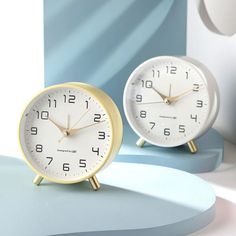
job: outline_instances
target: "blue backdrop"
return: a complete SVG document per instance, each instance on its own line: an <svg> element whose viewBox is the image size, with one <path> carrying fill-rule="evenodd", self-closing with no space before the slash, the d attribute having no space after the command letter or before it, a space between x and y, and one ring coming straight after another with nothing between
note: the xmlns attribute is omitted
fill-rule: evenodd
<svg viewBox="0 0 236 236"><path fill-rule="evenodd" d="M58 83L73 81L80 81L92 84L103 89L114 99L121 111L123 111L122 102L123 90L126 82L133 69L146 59L160 55L186 55L186 16L187 12L186 5L186 0L94 0L44 0L45 61L45 86L47 86Z"/></svg>

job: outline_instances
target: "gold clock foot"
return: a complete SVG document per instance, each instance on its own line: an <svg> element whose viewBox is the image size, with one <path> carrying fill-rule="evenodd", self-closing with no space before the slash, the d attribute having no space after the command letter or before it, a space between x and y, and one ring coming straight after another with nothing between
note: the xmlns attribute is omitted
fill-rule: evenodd
<svg viewBox="0 0 236 236"><path fill-rule="evenodd" d="M197 147L193 140L189 141L187 144L189 149L192 154L196 153L197 151Z"/></svg>
<svg viewBox="0 0 236 236"><path fill-rule="evenodd" d="M38 175L34 178L33 183L36 185L40 185L41 181L42 183L43 177L42 176Z"/></svg>
<svg viewBox="0 0 236 236"><path fill-rule="evenodd" d="M143 147L146 141L143 139L141 138L140 137L136 143L137 146L139 147Z"/></svg>
<svg viewBox="0 0 236 236"><path fill-rule="evenodd" d="M93 176L90 178L89 177L89 181L93 189L96 191L99 189L100 189L100 182L99 184L98 180L95 175Z"/></svg>

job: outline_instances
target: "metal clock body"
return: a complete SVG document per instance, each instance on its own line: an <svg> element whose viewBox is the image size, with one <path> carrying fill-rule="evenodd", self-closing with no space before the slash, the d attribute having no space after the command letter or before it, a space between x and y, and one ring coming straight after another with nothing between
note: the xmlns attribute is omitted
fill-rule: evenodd
<svg viewBox="0 0 236 236"><path fill-rule="evenodd" d="M57 85L47 88L34 98L28 105L23 113L20 123L19 130L19 135L20 145L27 164L38 174L34 182L38 185L44 177L45 178L54 182L67 184L80 182L84 180L89 179L95 190L99 188L99 184L95 176L97 172L109 164L114 158L119 149L122 138L122 122L120 114L116 106L109 96L99 89L83 83L68 83Z"/></svg>
<svg viewBox="0 0 236 236"><path fill-rule="evenodd" d="M140 65L133 71L128 80L125 87L123 100L125 115L131 127L140 138L137 144L141 147L145 141L158 146L167 147L174 147L187 143L191 145L194 140L206 132L212 125L217 115L219 107L219 95L217 85L213 76L206 67L196 60L186 57L160 56L162 57L151 58Z"/></svg>

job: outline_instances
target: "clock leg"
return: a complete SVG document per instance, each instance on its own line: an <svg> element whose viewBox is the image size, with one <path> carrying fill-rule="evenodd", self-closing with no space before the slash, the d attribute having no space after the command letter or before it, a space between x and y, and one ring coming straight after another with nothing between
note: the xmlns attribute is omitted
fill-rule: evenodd
<svg viewBox="0 0 236 236"><path fill-rule="evenodd" d="M143 147L146 141L142 138L139 138L137 142L136 143L137 146L139 147Z"/></svg>
<svg viewBox="0 0 236 236"><path fill-rule="evenodd" d="M33 183L36 185L40 185L41 181L42 183L43 177L42 176L38 175L34 178Z"/></svg>
<svg viewBox="0 0 236 236"><path fill-rule="evenodd" d="M194 141L192 140L187 143L189 149L192 154L196 153L197 151L197 147Z"/></svg>
<svg viewBox="0 0 236 236"><path fill-rule="evenodd" d="M98 180L95 175L93 176L90 178L89 177L89 181L93 189L96 191L100 188L100 184Z"/></svg>

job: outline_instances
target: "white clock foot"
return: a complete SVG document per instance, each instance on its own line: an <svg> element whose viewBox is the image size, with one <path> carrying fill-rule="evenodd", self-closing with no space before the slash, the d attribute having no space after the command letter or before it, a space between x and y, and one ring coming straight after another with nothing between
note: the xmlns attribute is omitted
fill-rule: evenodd
<svg viewBox="0 0 236 236"><path fill-rule="evenodd" d="M41 181L42 183L43 177L42 176L38 175L34 178L33 183L36 185L40 185Z"/></svg>
<svg viewBox="0 0 236 236"><path fill-rule="evenodd" d="M93 190L98 191L96 190L100 189L100 184L98 180L95 175L93 176L90 178L89 177L89 181L93 189Z"/></svg>
<svg viewBox="0 0 236 236"><path fill-rule="evenodd" d="M193 141L189 141L187 144L189 149L192 154L196 153L197 151L197 147L194 141L192 140Z"/></svg>
<svg viewBox="0 0 236 236"><path fill-rule="evenodd" d="M136 143L137 146L139 147L143 147L146 141L143 139L141 138L140 137Z"/></svg>

